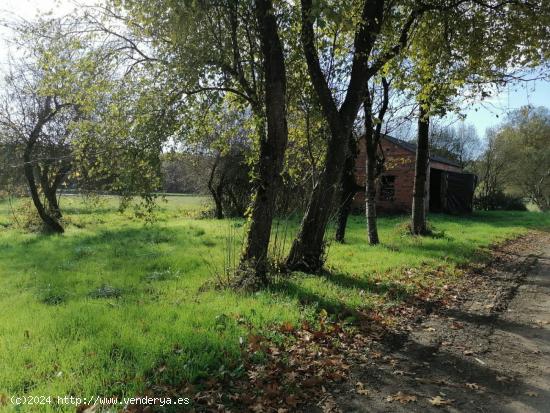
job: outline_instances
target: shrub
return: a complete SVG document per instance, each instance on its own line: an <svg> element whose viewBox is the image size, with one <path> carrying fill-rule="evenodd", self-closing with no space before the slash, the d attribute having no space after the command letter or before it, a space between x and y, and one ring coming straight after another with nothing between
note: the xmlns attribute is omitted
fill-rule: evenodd
<svg viewBox="0 0 550 413"><path fill-rule="evenodd" d="M15 226L26 231L31 232L40 232L44 230L44 225L38 213L31 200L27 198L20 202L18 206L14 208L13 213L13 219Z"/></svg>
<svg viewBox="0 0 550 413"><path fill-rule="evenodd" d="M498 191L486 196L476 196L474 199L474 208L484 210L494 210L517 211L526 211L527 209L524 201L522 197L507 194L502 191Z"/></svg>

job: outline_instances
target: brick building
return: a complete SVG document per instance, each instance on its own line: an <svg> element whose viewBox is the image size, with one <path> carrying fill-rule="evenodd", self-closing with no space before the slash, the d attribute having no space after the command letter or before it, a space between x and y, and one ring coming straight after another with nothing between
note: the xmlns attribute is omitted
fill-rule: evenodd
<svg viewBox="0 0 550 413"><path fill-rule="evenodd" d="M377 211L384 213L397 213L410 212L412 204L415 168L416 144L383 135L381 139L379 150L383 152L385 161L384 170L378 180L377 187ZM427 206L430 212L471 212L473 195L476 183L476 177L470 173L465 173L459 165L451 160L438 156L432 155L429 162L428 181L428 201ZM359 151L356 162L356 179L358 184L364 187L365 183L366 161L365 140L361 139L359 145ZM357 193L354 199L354 208L364 210L365 200L365 191Z"/></svg>

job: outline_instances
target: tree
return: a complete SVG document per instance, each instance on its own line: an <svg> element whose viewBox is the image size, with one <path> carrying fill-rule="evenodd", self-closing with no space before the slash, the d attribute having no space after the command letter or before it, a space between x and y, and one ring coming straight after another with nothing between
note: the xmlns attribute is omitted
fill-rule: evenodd
<svg viewBox="0 0 550 413"><path fill-rule="evenodd" d="M432 12L427 13L407 54L409 71L406 77L420 106L414 196L411 229L414 234L427 233L426 214L426 182L429 154L429 119L435 115L443 115L453 108L459 89L486 97L488 85L504 84L508 81L518 79L513 75L526 67L539 66L549 54L547 37L545 31L550 13L547 2L517 1L511 2L485 2L471 1L457 2L453 7L441 8L438 13Z"/></svg>
<svg viewBox="0 0 550 413"><path fill-rule="evenodd" d="M215 214L216 218L220 219L233 216L244 217L249 203L252 189L249 180L249 169L243 151L236 148L232 148L222 154L218 153L211 161L211 167L207 185L215 205Z"/></svg>
<svg viewBox="0 0 550 413"><path fill-rule="evenodd" d="M535 108L527 106L511 113L509 117L509 121L498 130L494 139L499 147L504 161L501 165L506 185L511 192L526 197L542 211L550 211L550 111L544 107Z"/></svg>
<svg viewBox="0 0 550 413"><path fill-rule="evenodd" d="M479 208L486 210L492 210L498 208L497 202L499 195L503 193L504 185L504 167L506 163L506 159L502 156L502 152L498 146L496 139L497 132L494 128L486 131L486 147L482 154L476 159L473 165L473 170L478 177L479 181L476 190L476 203Z"/></svg>
<svg viewBox="0 0 550 413"><path fill-rule="evenodd" d="M267 128L266 138L261 137L258 167L258 180L252 203L248 232L246 236L246 242L241 260L241 269L252 266L256 276L265 281L267 267L268 249L277 196L282 184L281 176L288 137L286 98L287 79L283 48L279 35L278 25L272 0L256 0L255 4L260 35L263 61L265 90L264 100Z"/></svg>
<svg viewBox="0 0 550 413"><path fill-rule="evenodd" d="M91 59L86 46L87 37L81 36L67 36L66 27L58 20L38 20L33 24L24 22L13 27L24 51L12 65L5 79L4 94L0 109L0 122L4 144L19 154L23 172L32 201L47 230L57 233L65 232L60 222L62 215L57 196L57 191L73 168L75 142L77 138L77 123L86 117L96 95L89 88L93 78L101 79L101 72Z"/></svg>
<svg viewBox="0 0 550 413"><path fill-rule="evenodd" d="M105 8L102 12L117 21L125 23L129 33L117 32L96 19L98 26L103 30L119 38L129 48L141 55L137 62L146 62L155 66L158 75L170 89L174 103L182 102L194 95L209 93L223 97L230 94L236 107L249 107L253 115L257 137L257 151L253 171L254 190L240 268L252 269L259 279L265 281L268 247L275 205L281 182L280 178L288 136L286 121L286 72L282 42L279 33L277 10L270 0L244 1L214 1L185 3L177 3L170 0L158 1L154 10L147 1L135 0L123 2L114 1L115 9Z"/></svg>
<svg viewBox="0 0 550 413"><path fill-rule="evenodd" d="M162 188L164 192L170 193L193 194L205 194L207 191L207 180L204 175L204 171L210 167L207 158L198 154L183 152L170 151L161 155L162 169Z"/></svg>
<svg viewBox="0 0 550 413"><path fill-rule="evenodd" d="M336 241L344 242L347 220L351 207L352 201L357 192L364 191L366 195L365 200L365 210L367 221L367 237L370 245L376 245L379 241L377 227L376 196L378 180L385 167L385 157L380 145L381 135L391 133L395 128L399 129L409 116L408 111L410 104L408 97L402 91L390 88L391 81L384 76L379 76L379 79L374 79L370 82L368 94L363 103L362 129L358 128L357 134L359 138L352 136L350 143L350 149L342 177L342 193L337 216L337 222ZM364 168L365 172L365 183L363 187L356 183L356 168L357 146L364 139L366 155Z"/></svg>
<svg viewBox="0 0 550 413"><path fill-rule="evenodd" d="M429 141L431 151L434 155L438 155L452 160L456 162L463 168L476 158L479 153L481 146L481 142L478 136L477 131L473 125L461 122L458 126L443 126L433 121Z"/></svg>
<svg viewBox="0 0 550 413"><path fill-rule="evenodd" d="M421 102L418 117L418 135L415 162L415 173L413 190L412 211L411 232L415 235L424 235L428 233L426 214L427 182L427 178L429 167L429 130L430 122L429 113L425 105Z"/></svg>
<svg viewBox="0 0 550 413"><path fill-rule="evenodd" d="M251 168L250 164L254 156L255 131L252 125L254 118L249 112L233 108L228 99L220 100L215 97L211 99L203 96L187 100L185 112L181 114L181 122L182 126L175 136L176 145L174 149L181 156L194 156L202 165L202 170L197 172L205 176L205 187L213 198L215 209L215 216L219 219L232 216L245 216L250 200L253 187L250 181Z"/></svg>
<svg viewBox="0 0 550 413"><path fill-rule="evenodd" d="M287 269L296 270L317 271L323 264L325 231L332 212L333 201L344 167L349 139L357 114L366 92L368 81L380 71L386 63L398 55L408 42L409 34L413 25L426 9L426 6L412 7L409 13L403 13L403 8L388 5L382 0L361 2L359 13L355 16L336 15L336 22L358 21L354 29L352 53L347 57L351 63L345 97L340 107L323 71L316 42L314 24L316 20L326 24L334 14L329 4L324 11L316 5L315 9L311 0L301 0L301 39L310 78L321 106L330 131L323 171L317 185L313 191L297 235L292 244L286 263ZM388 32L394 36L383 37L384 46L376 47L377 40L380 40L383 27L393 29ZM350 10L337 9L346 13Z"/></svg>
<svg viewBox="0 0 550 413"><path fill-rule="evenodd" d="M379 239L377 227L376 200L376 181L382 170L383 166L383 158L379 157L379 149L382 125L389 103L389 83L385 77L381 77L382 89L382 102L377 117L374 117L372 107L372 97L367 93L364 103L365 117L366 177L366 207L365 209L367 221L367 237L370 245L375 245L379 243Z"/></svg>

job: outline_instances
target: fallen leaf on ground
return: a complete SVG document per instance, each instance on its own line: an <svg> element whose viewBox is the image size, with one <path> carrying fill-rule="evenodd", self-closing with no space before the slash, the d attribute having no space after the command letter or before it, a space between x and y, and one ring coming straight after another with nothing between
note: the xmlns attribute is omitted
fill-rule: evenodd
<svg viewBox="0 0 550 413"><path fill-rule="evenodd" d="M279 394L280 390L279 385L276 383L270 383L265 387L265 391L268 396L275 396Z"/></svg>
<svg viewBox="0 0 550 413"><path fill-rule="evenodd" d="M356 384L356 392L361 395L367 396L368 394L368 390L364 388L364 384L363 383L358 381Z"/></svg>
<svg viewBox="0 0 550 413"><path fill-rule="evenodd" d="M298 377L298 375L297 373L293 371L294 372L285 373L285 376L288 381L294 383Z"/></svg>
<svg viewBox="0 0 550 413"><path fill-rule="evenodd" d="M389 402L398 401L402 404L406 404L410 402L416 402L417 400L417 396L413 395L409 395L400 391L396 393L396 394L388 396L385 400Z"/></svg>
<svg viewBox="0 0 550 413"><path fill-rule="evenodd" d="M449 400L445 399L438 395L427 400L434 406L438 406L436 407L444 406L452 404L454 400Z"/></svg>
<svg viewBox="0 0 550 413"><path fill-rule="evenodd" d="M323 413L327 413L340 412L335 401L331 399L327 399L321 406Z"/></svg>
<svg viewBox="0 0 550 413"><path fill-rule="evenodd" d="M292 407L296 407L298 403L297 399L295 395L290 395L285 398L286 405L287 404Z"/></svg>
<svg viewBox="0 0 550 413"><path fill-rule="evenodd" d="M312 387L316 386L322 382L322 380L321 378L317 376L313 376L303 381L303 385L306 387Z"/></svg>
<svg viewBox="0 0 550 413"><path fill-rule="evenodd" d="M258 403L252 406L251 405L251 410L256 413L261 413L266 410L265 409L263 405L264 404Z"/></svg>
<svg viewBox="0 0 550 413"><path fill-rule="evenodd" d="M293 325L289 322L286 322L281 325L280 330L285 333L290 333L294 331L295 329Z"/></svg>

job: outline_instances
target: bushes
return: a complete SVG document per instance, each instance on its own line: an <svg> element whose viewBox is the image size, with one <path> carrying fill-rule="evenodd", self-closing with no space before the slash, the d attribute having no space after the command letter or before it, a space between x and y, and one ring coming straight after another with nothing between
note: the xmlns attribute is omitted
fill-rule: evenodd
<svg viewBox="0 0 550 413"><path fill-rule="evenodd" d="M491 194L480 196L476 196L474 199L474 208L484 210L494 210L517 211L526 211L527 209L524 201L522 197L507 194L502 191L497 191Z"/></svg>
<svg viewBox="0 0 550 413"><path fill-rule="evenodd" d="M16 227L25 231L30 232L41 232L45 230L44 224L39 215L31 200L26 198L16 206L13 211L13 220Z"/></svg>

